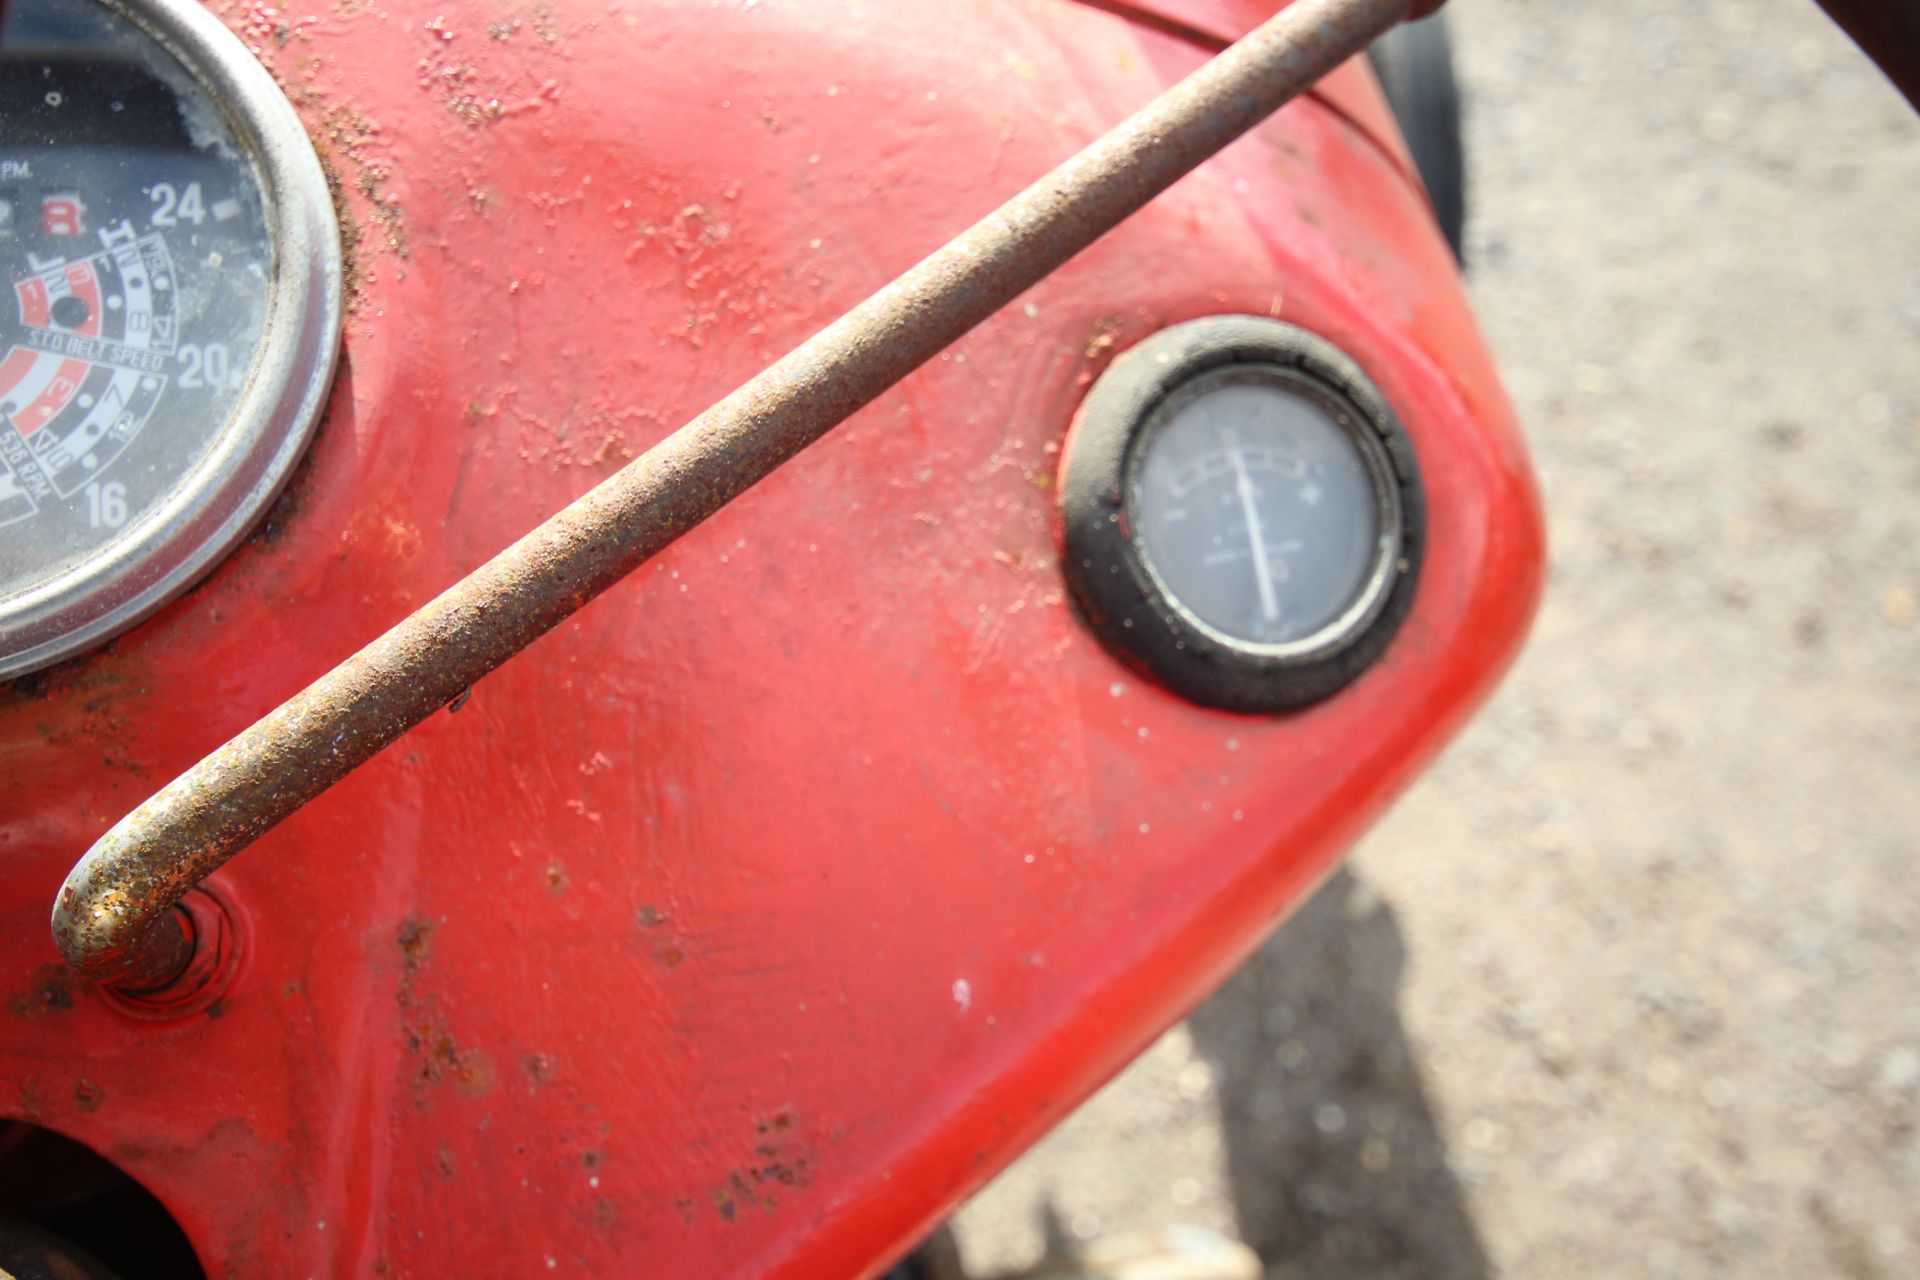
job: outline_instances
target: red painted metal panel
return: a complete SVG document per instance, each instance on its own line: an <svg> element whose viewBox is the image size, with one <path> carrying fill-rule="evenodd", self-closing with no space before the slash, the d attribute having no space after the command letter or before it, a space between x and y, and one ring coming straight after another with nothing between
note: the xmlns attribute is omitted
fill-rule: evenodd
<svg viewBox="0 0 1920 1280"><path fill-rule="evenodd" d="M1206 48L1219 48L1240 38L1288 4L1289 0L1077 0L1081 3L1131 17ZM1379 89L1366 58L1351 61L1317 85L1313 96L1357 126L1411 175L1416 171L1399 128Z"/></svg>
<svg viewBox="0 0 1920 1280"><path fill-rule="evenodd" d="M711 401L1199 61L1203 48L1097 8L1038 0L978 0L941 6L669 3L474 5L224 9L301 106L358 231L345 367L313 453L265 527L198 589L104 651L0 690L0 1108L109 1154L173 1209L216 1275L519 1273L838 1276L868 1272L990 1175L1199 997L1257 942L1468 716L1514 654L1541 583L1540 517L1522 445L1446 253L1405 173L1341 111L1304 99L647 568L274 833L217 878L246 922L245 967L217 1007L173 1023L132 1020L63 974L44 929L51 896L75 855L140 798L521 530ZM1229 311L1275 314L1339 341L1400 410L1421 457L1431 505L1429 554L1415 611L1377 670L1308 714L1263 721L1191 708L1120 668L1076 621L1058 574L1050 480L1084 387L1116 352L1168 323Z"/></svg>

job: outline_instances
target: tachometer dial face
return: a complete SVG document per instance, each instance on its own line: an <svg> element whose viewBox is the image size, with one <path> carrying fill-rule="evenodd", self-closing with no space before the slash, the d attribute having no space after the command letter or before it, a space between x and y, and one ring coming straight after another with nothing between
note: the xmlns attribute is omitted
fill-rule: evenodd
<svg viewBox="0 0 1920 1280"><path fill-rule="evenodd" d="M1324 406L1302 395L1287 381L1255 367L1225 370L1188 385L1162 409L1136 446L1127 498L1141 554L1167 593L1208 626L1237 641L1276 646L1307 639L1335 622L1365 596L1378 557L1381 517L1374 473L1357 437L1337 424Z"/></svg>
<svg viewBox="0 0 1920 1280"><path fill-rule="evenodd" d="M231 36L193 5L161 0L116 9L93 0L14 0L0 51L0 401L0 676L53 660L128 624L178 590L232 543L271 495L309 432L337 337L338 256L318 167L286 104Z"/></svg>
<svg viewBox="0 0 1920 1280"><path fill-rule="evenodd" d="M104 84L95 59L43 59L22 69L9 67L0 116L25 119L25 129L9 128L0 201L0 276L8 291L0 322L0 527L16 526L0 546L0 596L101 547L169 494L219 434L249 373L262 332L271 262L259 185L217 114L208 112L198 146L181 109L167 110L168 87L130 65ZM117 126L131 110L140 127L131 137Z"/></svg>
<svg viewBox="0 0 1920 1280"><path fill-rule="evenodd" d="M1424 536L1424 506L1412 446L1383 398L1353 361L1328 342L1298 328L1258 317L1220 316L1174 326L1127 352L1094 384L1069 440L1061 480L1066 575L1087 622L1115 654L1191 700L1235 711L1276 712L1301 708L1338 692L1377 659L1411 605Z"/></svg>

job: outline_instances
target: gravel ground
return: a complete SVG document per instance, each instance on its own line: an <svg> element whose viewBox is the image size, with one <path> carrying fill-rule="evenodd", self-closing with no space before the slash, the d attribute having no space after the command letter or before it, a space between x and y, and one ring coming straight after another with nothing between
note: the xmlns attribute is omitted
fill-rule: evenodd
<svg viewBox="0 0 1920 1280"><path fill-rule="evenodd" d="M986 1270L1032 1260L1043 1204L1079 1235L1185 1221L1238 1232L1286 1279L1670 1276L1883 1280L1920 1275L1920 506L1920 121L1808 0L1460 0L1450 10L1469 115L1471 290L1533 441L1551 513L1552 585L1527 655L1489 709L1326 887L1225 989L963 1212L957 1226L970 1263Z"/></svg>

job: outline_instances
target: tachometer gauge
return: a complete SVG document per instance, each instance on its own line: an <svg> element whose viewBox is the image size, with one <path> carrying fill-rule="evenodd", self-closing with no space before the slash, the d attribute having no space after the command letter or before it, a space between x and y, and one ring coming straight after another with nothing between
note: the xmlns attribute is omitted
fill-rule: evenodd
<svg viewBox="0 0 1920 1280"><path fill-rule="evenodd" d="M1354 363L1325 340L1274 320L1229 316L1196 321L1164 331L1120 357L1089 393L1069 441L1061 483L1068 578L1084 615L1115 653L1193 701L1234 710L1272 712L1304 707L1343 688L1380 654L1411 603L1423 537L1423 504L1412 447L1382 397Z"/></svg>
<svg viewBox="0 0 1920 1280"><path fill-rule="evenodd" d="M191 0L13 0L0 43L0 677L35 669L97 643L158 608L231 549L274 495L303 449L325 398L339 333L341 270L338 232L322 171L292 108L238 40Z"/></svg>

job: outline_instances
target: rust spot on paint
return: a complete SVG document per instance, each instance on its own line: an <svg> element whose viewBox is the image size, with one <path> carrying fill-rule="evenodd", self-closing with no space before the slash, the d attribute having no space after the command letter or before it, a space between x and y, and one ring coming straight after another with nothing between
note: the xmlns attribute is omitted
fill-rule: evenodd
<svg viewBox="0 0 1920 1280"><path fill-rule="evenodd" d="M427 1042L430 1046L430 1062L456 1066L460 1059L458 1045L451 1035L444 1032L439 1032L431 1037Z"/></svg>
<svg viewBox="0 0 1920 1280"><path fill-rule="evenodd" d="M636 909L634 918L637 926L643 929L650 929L655 928L667 922L669 918L666 913L651 905L643 905Z"/></svg>
<svg viewBox="0 0 1920 1280"><path fill-rule="evenodd" d="M493 1069L490 1062L482 1051L474 1049L462 1053L454 1071L455 1085L465 1094L476 1097L483 1096L491 1090L495 1078Z"/></svg>
<svg viewBox="0 0 1920 1280"><path fill-rule="evenodd" d="M778 1208L780 1189L801 1187L811 1182L814 1158L810 1145L799 1135L795 1114L784 1108L758 1122L755 1127L754 1163L729 1171L725 1182L712 1191L713 1202L722 1219L732 1221L742 1205L757 1205L768 1213Z"/></svg>
<svg viewBox="0 0 1920 1280"><path fill-rule="evenodd" d="M684 950L676 944L669 944L658 951L658 962L665 968L670 970L678 967L686 958Z"/></svg>
<svg viewBox="0 0 1920 1280"><path fill-rule="evenodd" d="M82 1077L75 1081L74 1090L75 1103L82 1112L91 1113L97 1110L105 1100L105 1090L97 1083L88 1078Z"/></svg>
<svg viewBox="0 0 1920 1280"><path fill-rule="evenodd" d="M556 861L547 865L544 874L545 886L549 894L557 897L564 892L568 884L568 879L564 870Z"/></svg>
<svg viewBox="0 0 1920 1280"><path fill-rule="evenodd" d="M436 1155L437 1166L443 1178L452 1179L455 1175L455 1167L452 1149L446 1142L442 1142L437 1145Z"/></svg>
<svg viewBox="0 0 1920 1280"><path fill-rule="evenodd" d="M34 979L28 990L16 994L10 998L8 1005L10 1011L16 1018L29 1019L72 1011L75 1003L75 979L70 968L61 964L41 965L35 972Z"/></svg>
<svg viewBox="0 0 1920 1280"><path fill-rule="evenodd" d="M615 1224L617 1219L616 1207L611 1200L604 1196L600 1196L595 1198L594 1217L595 1226L603 1230L612 1228Z"/></svg>
<svg viewBox="0 0 1920 1280"><path fill-rule="evenodd" d="M49 695L44 672L36 672L16 677L6 688L7 693L13 698L20 700L43 700Z"/></svg>
<svg viewBox="0 0 1920 1280"><path fill-rule="evenodd" d="M751 1175L756 1182L768 1182L790 1187L802 1185L810 1178L809 1161L804 1158L789 1159L779 1148L764 1144L755 1150L766 1162L751 1169Z"/></svg>
<svg viewBox="0 0 1920 1280"><path fill-rule="evenodd" d="M523 1067L530 1080L537 1085L544 1085L551 1080L554 1070L554 1060L548 1055L536 1052L527 1055L523 1060Z"/></svg>
<svg viewBox="0 0 1920 1280"><path fill-rule="evenodd" d="M345 192L345 185L337 169L324 154L319 159L332 202L334 206L341 239L343 269L342 292L345 311L358 312L363 279L359 255L362 236L358 224L352 217Z"/></svg>
<svg viewBox="0 0 1920 1280"><path fill-rule="evenodd" d="M411 916L401 927L397 936L397 943L403 955L406 966L410 972L418 970L430 956L433 922Z"/></svg>
<svg viewBox="0 0 1920 1280"><path fill-rule="evenodd" d="M464 1094L477 1097L488 1093L494 1084L495 1073L484 1052L476 1048L462 1048L445 1027L423 1026L408 1031L408 1050L420 1056L414 1079L417 1095L450 1081Z"/></svg>

